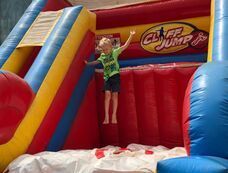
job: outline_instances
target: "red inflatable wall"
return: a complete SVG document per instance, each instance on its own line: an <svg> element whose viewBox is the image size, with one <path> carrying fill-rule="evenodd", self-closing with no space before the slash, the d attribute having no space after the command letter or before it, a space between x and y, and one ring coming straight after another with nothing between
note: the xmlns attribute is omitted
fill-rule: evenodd
<svg viewBox="0 0 228 173"><path fill-rule="evenodd" d="M48 0L46 5L44 9L41 11L55 11L60 10L64 8L72 6L67 0Z"/></svg>
<svg viewBox="0 0 228 173"><path fill-rule="evenodd" d="M118 124L101 125L104 118L104 95L102 91L103 84L102 73L96 73L98 113L100 118L99 123L100 121L101 140L102 146L109 145L116 145L124 147L131 143L138 143L148 145L163 145L170 148L178 146L183 146L183 141L181 117L182 113L184 95L189 79L197 68L199 64L189 63L180 63L176 64L157 65L153 65L128 69L123 69L121 72L121 90L119 95L118 120Z"/></svg>
<svg viewBox="0 0 228 173"><path fill-rule="evenodd" d="M86 94L84 98L81 106L73 123L70 133L69 133L65 143L63 149L87 149L96 148L100 146L98 122L97 110L96 99L95 94L96 96L96 84L94 78L93 78L90 83L87 90Z"/></svg>
<svg viewBox="0 0 228 173"><path fill-rule="evenodd" d="M134 5L132 6L113 9L101 10L94 11L97 16L97 29L101 29L119 27L134 25L139 25L151 23L164 22L173 20L177 20L185 18L192 18L202 16L210 16L210 0L168 0L164 1L165 0L161 1L150 2L138 5ZM194 4L198 4L197 6Z"/></svg>

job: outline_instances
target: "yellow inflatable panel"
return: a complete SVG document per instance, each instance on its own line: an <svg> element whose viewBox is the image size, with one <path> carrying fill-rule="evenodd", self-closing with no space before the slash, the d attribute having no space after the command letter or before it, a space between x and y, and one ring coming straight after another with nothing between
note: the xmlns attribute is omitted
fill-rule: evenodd
<svg viewBox="0 0 228 173"><path fill-rule="evenodd" d="M124 27L120 27L108 29L98 30L96 31L96 35L100 35L113 34L120 33L121 42L125 42L129 36L129 34L130 30L134 30L136 31L136 35L133 37L132 42L139 42L141 38L141 35L145 32L150 28L160 24L168 23L173 22L185 22L193 25L197 27L198 29L203 30L209 32L210 25L210 18L209 16L205 16L205 17L192 18L180 20L170 21L165 22L161 23L146 24L142 25L137 25ZM203 21L205 22L202 22Z"/></svg>
<svg viewBox="0 0 228 173"><path fill-rule="evenodd" d="M4 70L6 70L12 72L16 74L18 74L23 66L26 62L29 57L29 56L32 52L34 48L35 47L25 47L23 48L16 48L5 63L4 64L1 69Z"/></svg>
<svg viewBox="0 0 228 173"><path fill-rule="evenodd" d="M212 0L211 3L211 13L210 28L210 34L209 39L208 52L208 56L207 60L208 62L212 61L212 54L213 40L214 26L214 4L215 4L214 0Z"/></svg>

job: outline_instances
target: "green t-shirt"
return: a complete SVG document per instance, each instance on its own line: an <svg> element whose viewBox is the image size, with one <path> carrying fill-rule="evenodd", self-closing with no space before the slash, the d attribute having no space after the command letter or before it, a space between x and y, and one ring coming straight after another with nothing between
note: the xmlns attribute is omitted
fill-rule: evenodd
<svg viewBox="0 0 228 173"><path fill-rule="evenodd" d="M106 82L109 78L110 77L114 75L119 73L119 69L118 56L119 56L121 52L121 48L119 47L120 48L113 49L111 53L112 54L107 55L106 56L103 52L100 56L97 60L97 61L101 62L104 68L104 79Z"/></svg>

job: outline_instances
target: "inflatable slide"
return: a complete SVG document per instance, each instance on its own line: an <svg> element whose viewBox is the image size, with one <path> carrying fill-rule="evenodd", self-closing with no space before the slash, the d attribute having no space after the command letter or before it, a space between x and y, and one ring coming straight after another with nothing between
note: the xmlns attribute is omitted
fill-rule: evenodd
<svg viewBox="0 0 228 173"><path fill-rule="evenodd" d="M56 0L33 0L33 1L0 48L0 171L17 172L25 172L29 170L33 172L63 171L76 172L101 172L101 170L78 170L82 162L86 165L107 165L104 171L126 171L139 172L140 163L147 165L140 170L162 173L205 173L226 173L228 168L228 140L227 80L226 63L227 51L226 46L227 30L226 32L228 6L225 0L218 1L204 0L167 0L139 2L111 8L90 10L81 5L74 6L74 1ZM100 55L96 48L97 44L102 37L110 38L114 47L121 46L127 40L130 30L135 30L136 34L127 50L122 53L119 58L120 65L121 87L117 117L118 124L102 124L104 117L103 70L101 66L94 67L85 65L84 60L92 61ZM131 158L138 155L142 160L135 162L135 166L129 167L128 162L123 160L125 168L108 166L109 155L120 164L125 157L123 153L130 154ZM38 160L50 166L49 161L44 159L62 158L67 163L61 163L61 169L49 169L44 166L37 166ZM132 143L138 144L142 155L138 154L137 146L132 148ZM70 162L65 159L66 155L77 160ZM161 154L159 146L163 152L169 152L170 157ZM54 153L61 150L61 152L52 157L48 153ZM114 154L122 154L121 157L112 157ZM27 159L23 160L28 156L32 156L31 162ZM154 159L153 164L145 161ZM174 155L172 151L181 151ZM68 152L75 149L75 153ZM36 166L31 166L34 161ZM91 153L95 158L91 158ZM167 158L180 157L173 159Z"/></svg>

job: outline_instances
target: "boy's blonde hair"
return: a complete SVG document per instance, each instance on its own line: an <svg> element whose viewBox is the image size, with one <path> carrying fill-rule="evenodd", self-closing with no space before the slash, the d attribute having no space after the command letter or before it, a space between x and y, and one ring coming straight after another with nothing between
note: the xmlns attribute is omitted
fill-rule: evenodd
<svg viewBox="0 0 228 173"><path fill-rule="evenodd" d="M108 38L103 37L99 42L98 47L98 48L102 48L104 46L108 45L112 45L112 43L110 39Z"/></svg>

